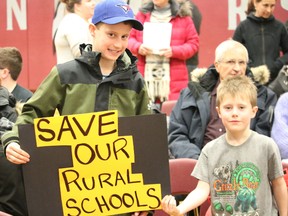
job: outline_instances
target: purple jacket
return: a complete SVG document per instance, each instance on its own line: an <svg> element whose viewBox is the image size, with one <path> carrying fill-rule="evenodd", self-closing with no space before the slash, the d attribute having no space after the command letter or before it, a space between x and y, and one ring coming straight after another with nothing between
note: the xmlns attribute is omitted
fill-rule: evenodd
<svg viewBox="0 0 288 216"><path fill-rule="evenodd" d="M274 111L274 119L271 134L271 136L277 144L279 148L282 160L283 159L288 159L288 92L283 94L282 94L278 100Z"/></svg>

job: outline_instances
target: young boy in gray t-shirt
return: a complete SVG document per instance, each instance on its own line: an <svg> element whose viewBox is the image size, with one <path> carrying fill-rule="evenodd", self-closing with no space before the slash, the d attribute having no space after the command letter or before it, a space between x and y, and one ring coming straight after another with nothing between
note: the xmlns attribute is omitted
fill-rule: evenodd
<svg viewBox="0 0 288 216"><path fill-rule="evenodd" d="M207 198L210 192L211 198L211 211L212 215L248 215L277 216L279 211L280 216L287 216L287 191L285 182L283 176L283 170L278 147L271 138L250 130L250 120L255 117L257 110L257 90L251 79L245 76L233 76L225 79L218 85L217 92L216 109L226 129L226 133L218 138L208 143L203 149L196 165L192 173L193 176L199 179L198 185L186 198L181 204L176 207L176 202L174 197L170 195L164 197L162 201L162 208L169 214L175 216L181 215L201 205Z"/></svg>

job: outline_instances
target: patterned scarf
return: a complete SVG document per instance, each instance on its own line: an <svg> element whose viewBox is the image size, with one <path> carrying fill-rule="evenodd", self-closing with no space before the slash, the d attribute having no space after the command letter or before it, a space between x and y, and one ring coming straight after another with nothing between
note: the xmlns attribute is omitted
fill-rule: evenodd
<svg viewBox="0 0 288 216"><path fill-rule="evenodd" d="M144 78L148 88L148 92L152 100L154 101L158 99L162 102L169 99L168 98L170 90L170 59L156 54L151 55L147 55L146 58ZM169 3L165 8L159 8L155 5L153 12L152 10L150 22L164 23L168 23L171 19L172 15L170 5Z"/></svg>

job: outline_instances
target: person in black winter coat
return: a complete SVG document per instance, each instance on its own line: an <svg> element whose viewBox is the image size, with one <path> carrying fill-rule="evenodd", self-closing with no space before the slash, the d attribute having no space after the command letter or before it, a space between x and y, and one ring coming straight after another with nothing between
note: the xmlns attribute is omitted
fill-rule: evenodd
<svg viewBox="0 0 288 216"><path fill-rule="evenodd" d="M237 27L234 33L233 39L243 44L247 48L249 55L249 67L256 67L262 65L267 65L270 72L270 79L269 83L273 81L277 76L283 65L288 64L288 34L287 30L282 22L278 20L273 16L273 12L275 8L276 0L251 0L249 3L247 12L247 19L241 22ZM280 54L282 51L283 55Z"/></svg>

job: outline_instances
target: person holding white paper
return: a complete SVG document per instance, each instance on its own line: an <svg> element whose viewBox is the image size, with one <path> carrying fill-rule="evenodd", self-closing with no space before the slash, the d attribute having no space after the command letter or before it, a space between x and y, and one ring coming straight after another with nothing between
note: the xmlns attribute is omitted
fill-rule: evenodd
<svg viewBox="0 0 288 216"><path fill-rule="evenodd" d="M199 45L199 38L193 22L191 18L191 2L183 0L148 0L140 9L135 18L144 24L144 30L142 33L132 30L130 35L128 48L139 58L137 66L139 70L142 74L148 87L149 95L154 102L160 103L166 100L177 100L181 90L187 86L188 82L188 72L186 66L186 60L194 55L198 51Z"/></svg>

